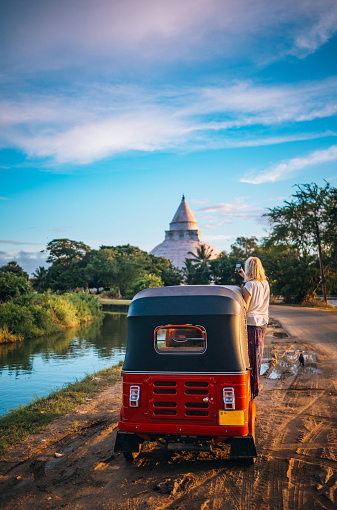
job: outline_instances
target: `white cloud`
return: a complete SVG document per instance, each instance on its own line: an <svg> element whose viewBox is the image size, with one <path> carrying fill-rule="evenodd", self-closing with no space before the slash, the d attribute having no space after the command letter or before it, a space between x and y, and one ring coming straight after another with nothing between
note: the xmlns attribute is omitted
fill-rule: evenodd
<svg viewBox="0 0 337 510"><path fill-rule="evenodd" d="M194 204L203 204L209 202L209 199L197 200L199 199L191 199L188 201Z"/></svg>
<svg viewBox="0 0 337 510"><path fill-rule="evenodd" d="M244 182L254 184L260 184L268 182L274 182L286 179L294 173L306 167L337 160L337 144L327 149L315 151L305 157L297 157L278 164L268 169L257 174L249 173L240 179L240 182Z"/></svg>
<svg viewBox="0 0 337 510"><path fill-rule="evenodd" d="M1 197L0 195L0 200L8 200L8 198L6 197Z"/></svg>
<svg viewBox="0 0 337 510"><path fill-rule="evenodd" d="M212 241L227 240L231 240L237 238L235 237L237 236L233 235L215 234L213 235L206 235L205 238L206 241Z"/></svg>
<svg viewBox="0 0 337 510"><path fill-rule="evenodd" d="M312 52L327 41L335 32L337 7L334 0L283 0L277 3L266 0L254 0L253 7L251 0L144 0L59 0L55 3L41 0L18 0L14 2L5 2L2 6L2 24L0 32L6 42L6 56L13 66L29 69L65 68L75 64L77 68L88 62L107 67L107 60L111 66L130 64L130 58L134 63L154 61L185 59L199 60L210 56L246 54L250 52L265 61L279 55L292 54L302 57ZM266 45L266 38L276 43Z"/></svg>
<svg viewBox="0 0 337 510"><path fill-rule="evenodd" d="M40 266L47 266L50 265L46 263L46 259L48 255L40 252L34 252L20 251L18 252L0 252L0 266L14 260L30 275ZM28 243L31 244L38 244L36 243Z"/></svg>
<svg viewBox="0 0 337 510"><path fill-rule="evenodd" d="M207 213L211 213L215 212L219 214L226 215L230 215L234 214L238 211L248 210L249 206L247 204L243 203L243 199L239 198L232 202L224 203L220 203L204 207L200 209L202 211Z"/></svg>
<svg viewBox="0 0 337 510"><path fill-rule="evenodd" d="M316 132L294 133L266 137L263 132L264 126L282 127L297 123L335 114L337 78L320 81L280 86L260 86L247 81L225 86L162 89L155 92L138 86L107 86L83 87L77 91L76 99L67 91L55 98L51 96L18 96L16 100L3 100L0 105L3 115L0 120L1 147L13 147L23 151L33 158L46 158L52 164L87 164L109 156L128 151L153 151L182 148L186 150L216 148L256 147L318 138L337 135L332 131ZM248 136L245 127L259 126L259 136ZM209 117L229 119L212 121Z"/></svg>
<svg viewBox="0 0 337 510"><path fill-rule="evenodd" d="M28 242L12 240L0 240L0 243L3 244L23 245L40 245L43 243Z"/></svg>

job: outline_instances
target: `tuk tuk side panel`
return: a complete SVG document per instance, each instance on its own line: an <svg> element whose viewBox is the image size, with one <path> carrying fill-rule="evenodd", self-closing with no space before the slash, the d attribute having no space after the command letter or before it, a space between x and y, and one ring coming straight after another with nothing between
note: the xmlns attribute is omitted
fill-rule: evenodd
<svg viewBox="0 0 337 510"><path fill-rule="evenodd" d="M202 374L198 375L178 374L123 374L123 417L119 424L119 430L149 433L213 435L247 435L249 431L249 413L250 391L249 372L239 374ZM228 426L219 425L219 411L224 410L223 387L233 388L235 397L235 411L243 411L244 417L244 424L239 426L232 425ZM130 386L138 386L140 390L139 407L130 406ZM232 413L231 409L227 413Z"/></svg>

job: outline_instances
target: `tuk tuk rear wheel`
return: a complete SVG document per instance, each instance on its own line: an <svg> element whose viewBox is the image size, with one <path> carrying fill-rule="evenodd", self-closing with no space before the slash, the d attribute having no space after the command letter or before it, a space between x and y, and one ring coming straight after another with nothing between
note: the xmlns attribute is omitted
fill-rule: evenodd
<svg viewBox="0 0 337 510"><path fill-rule="evenodd" d="M125 459L129 462L131 462L138 456L138 452L123 452L123 455Z"/></svg>

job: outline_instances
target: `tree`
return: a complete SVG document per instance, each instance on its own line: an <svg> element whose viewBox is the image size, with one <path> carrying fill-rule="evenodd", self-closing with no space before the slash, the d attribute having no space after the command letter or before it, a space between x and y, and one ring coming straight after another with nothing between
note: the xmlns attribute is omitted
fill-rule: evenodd
<svg viewBox="0 0 337 510"><path fill-rule="evenodd" d="M288 242L297 252L297 259L308 257L314 248L318 256L323 297L323 302L327 301L324 251L336 238L337 231L336 210L336 203L337 191L335 187L333 189L327 181L325 186L321 188L316 183L297 185L297 191L292 195L293 200L289 201L285 201L283 206L270 209L265 215L269 218L270 223L272 227L271 238L273 242Z"/></svg>
<svg viewBox="0 0 337 510"><path fill-rule="evenodd" d="M32 281L33 287L36 291L41 292L42 292L48 288L48 270L43 266L39 266L35 271L33 274L33 279Z"/></svg>
<svg viewBox="0 0 337 510"><path fill-rule="evenodd" d="M238 285L242 284L242 277L235 272L235 264L243 259L231 256L233 255L228 255L224 252L221 252L217 258L210 261L210 268L211 274L213 278L214 283L218 285Z"/></svg>
<svg viewBox="0 0 337 510"><path fill-rule="evenodd" d="M19 275L13 272L9 271L5 271L0 273L0 302L5 302L20 298L20 297L25 296L29 298L32 296L32 285L25 276Z"/></svg>
<svg viewBox="0 0 337 510"><path fill-rule="evenodd" d="M78 242L73 240L65 239L55 239L48 243L46 249L49 253L47 260L48 263L58 263L65 266L69 266L76 261L82 260L84 257L91 249L90 247L82 242Z"/></svg>
<svg viewBox="0 0 337 510"><path fill-rule="evenodd" d="M63 292L81 287L86 287L88 283L88 278L85 269L87 262L86 258L90 252L90 247L81 242L65 239L55 239L47 244L46 251L50 252L46 262L52 263L48 270L48 284L51 289Z"/></svg>
<svg viewBox="0 0 337 510"><path fill-rule="evenodd" d="M231 250L230 255L234 257L239 262L243 263L246 259L252 256L259 257L260 249L257 242L257 238L254 236L250 237L238 237L235 242L231 246Z"/></svg>
<svg viewBox="0 0 337 510"><path fill-rule="evenodd" d="M298 250L285 242L279 242L275 243L272 239L265 238L260 247L261 253L261 257L271 289L271 293L276 296L282 296L285 303L299 303L303 301L308 301L314 298L317 288L320 284L319 271L317 257L311 253L304 256L298 257Z"/></svg>
<svg viewBox="0 0 337 510"><path fill-rule="evenodd" d="M202 244L196 249L196 253L190 251L188 254L192 256L190 259L185 258L185 268L186 282L193 281L194 284L208 284L210 281L210 273L209 262L212 256L213 250L209 248L204 244Z"/></svg>
<svg viewBox="0 0 337 510"><path fill-rule="evenodd" d="M29 275L23 269L16 261L11 261L7 263L7 264L0 267L0 273L9 272L14 274L18 276L22 276L26 278L28 281Z"/></svg>
<svg viewBox="0 0 337 510"><path fill-rule="evenodd" d="M140 276L135 280L131 289L130 290L130 296L128 297L133 297L136 293L140 292L140 291L148 288L161 287L163 286L163 282L160 277L150 273L151 274L144 274Z"/></svg>

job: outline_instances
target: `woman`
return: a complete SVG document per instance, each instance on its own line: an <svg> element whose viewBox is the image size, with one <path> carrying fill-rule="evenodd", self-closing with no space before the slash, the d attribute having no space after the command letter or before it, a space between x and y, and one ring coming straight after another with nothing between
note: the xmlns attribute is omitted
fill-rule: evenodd
<svg viewBox="0 0 337 510"><path fill-rule="evenodd" d="M265 271L259 258L255 257L249 257L245 264L245 271L240 268L237 272L243 277L246 282L243 289L243 297L246 303L247 316L248 346L249 356L251 367L251 377L252 397L255 398L259 393L259 384L260 374L264 345L264 338L266 329L268 322L268 312L270 292L268 283L265 276Z"/></svg>

